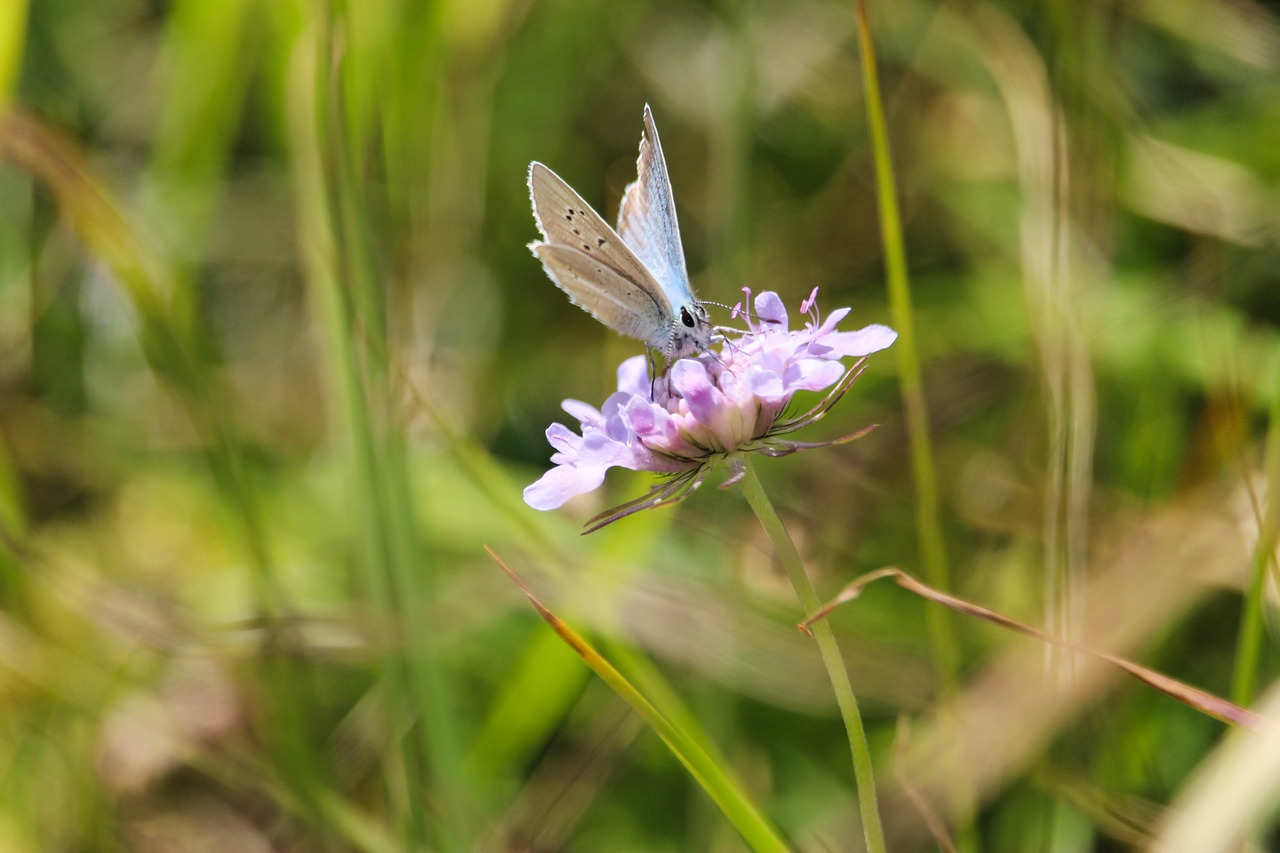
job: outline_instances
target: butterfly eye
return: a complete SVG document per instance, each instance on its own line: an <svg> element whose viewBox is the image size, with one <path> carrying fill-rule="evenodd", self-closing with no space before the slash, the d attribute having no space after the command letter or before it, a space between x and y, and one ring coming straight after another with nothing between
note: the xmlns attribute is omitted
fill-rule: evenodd
<svg viewBox="0 0 1280 853"><path fill-rule="evenodd" d="M691 329L695 327L695 321L687 306L681 306L681 321L684 326Z"/></svg>

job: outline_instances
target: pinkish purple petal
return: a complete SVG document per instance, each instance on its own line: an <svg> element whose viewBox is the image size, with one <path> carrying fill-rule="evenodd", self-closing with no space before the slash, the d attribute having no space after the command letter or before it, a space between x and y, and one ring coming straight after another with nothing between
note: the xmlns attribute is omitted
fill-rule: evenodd
<svg viewBox="0 0 1280 853"><path fill-rule="evenodd" d="M617 370L618 391L633 396L638 395L647 397L650 391L651 381L649 376L648 361L644 356L634 356L623 361Z"/></svg>
<svg viewBox="0 0 1280 853"><path fill-rule="evenodd" d="M831 312L816 331L815 336L828 334L834 331L836 325L846 316L852 311L847 307L842 307Z"/></svg>
<svg viewBox="0 0 1280 853"><path fill-rule="evenodd" d="M693 416L701 421L708 422L714 419L725 397L711 382L706 366L702 362L692 359L685 359L676 363L671 369L671 382L674 389L688 405Z"/></svg>
<svg viewBox="0 0 1280 853"><path fill-rule="evenodd" d="M823 338L822 343L830 348L832 352L831 358L836 359L843 357L860 357L885 349L894 343L897 337L897 332L886 326L879 324L873 324L856 331L834 333Z"/></svg>
<svg viewBox="0 0 1280 853"><path fill-rule="evenodd" d="M787 394L781 375L778 371L755 368L748 372L747 381L752 393L756 396L771 401L779 400Z"/></svg>
<svg viewBox="0 0 1280 853"><path fill-rule="evenodd" d="M787 329L788 316L784 305L777 293L770 291L765 291L757 296L754 303L755 310L759 320L777 326L783 330Z"/></svg>
<svg viewBox="0 0 1280 853"><path fill-rule="evenodd" d="M524 489L523 496L525 503L532 508L545 511L558 508L572 498L596 490L603 482L606 469L602 467L582 467L572 464L561 464L549 470L537 481Z"/></svg>
<svg viewBox="0 0 1280 853"><path fill-rule="evenodd" d="M632 400L621 414L628 426L639 439L646 442L651 440L660 444L664 449L668 449L678 441L678 429L670 414L662 407L637 397Z"/></svg>
<svg viewBox="0 0 1280 853"><path fill-rule="evenodd" d="M798 390L818 391L829 387L837 382L845 372L845 368L839 361L827 361L819 359L803 359L790 366L784 378L789 393Z"/></svg>
<svg viewBox="0 0 1280 853"><path fill-rule="evenodd" d="M601 411L584 402L573 399L564 399L561 406L564 411L572 416L585 426L589 424L595 426L604 423L604 417Z"/></svg>
<svg viewBox="0 0 1280 853"><path fill-rule="evenodd" d="M546 437L549 443L558 451L575 453L582 440L581 436L562 424L554 421L546 431Z"/></svg>

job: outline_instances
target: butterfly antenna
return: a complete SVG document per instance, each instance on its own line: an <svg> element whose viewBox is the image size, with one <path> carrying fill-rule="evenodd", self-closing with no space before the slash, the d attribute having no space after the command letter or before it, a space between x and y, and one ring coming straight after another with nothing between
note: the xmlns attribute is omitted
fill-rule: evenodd
<svg viewBox="0 0 1280 853"><path fill-rule="evenodd" d="M732 347L732 341L723 333L732 332L741 335L746 335L753 334L750 330L744 329L737 329L732 327L720 325L716 325L712 327L713 334L712 341L717 342L726 343ZM703 300L700 304L715 306L729 311L733 311L734 307L723 303Z"/></svg>

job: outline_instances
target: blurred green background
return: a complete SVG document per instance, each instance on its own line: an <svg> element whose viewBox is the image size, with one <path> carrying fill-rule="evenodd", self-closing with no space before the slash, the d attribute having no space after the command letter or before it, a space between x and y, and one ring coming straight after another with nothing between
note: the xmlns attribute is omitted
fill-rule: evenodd
<svg viewBox="0 0 1280 853"><path fill-rule="evenodd" d="M746 790L797 850L861 850L847 745L815 646L792 628L801 613L739 493L705 488L679 507L639 515L582 539L584 518L645 491L649 477L614 471L603 490L547 515L525 508L519 492L549 465L544 431L567 396L600 404L621 359L640 351L569 304L524 247L536 236L525 181L530 160L546 162L610 220L634 168L644 103L652 104L670 167L693 284L703 298L733 305L741 287L777 290L792 309L818 284L824 309L853 306L845 328L890 321L852 3L769 0L706 2L4 0L0 27L0 851L741 850L744 843L664 746L552 633L481 548L493 549L655 701L696 721ZM905 1L870 5L903 216L946 562L955 593L1249 705L1278 675L1270 569L1280 350L1280 22L1275 7L1243 0L1003 3ZM832 617L870 730L891 850L934 849L926 814L969 851L1144 849L1175 814L1221 814L1241 798L1227 782L1188 788L1225 739L1226 726L1085 659L1060 656L982 623L951 618L942 648L927 629L928 604L884 585ZM921 572L921 525L895 351L888 351L808 440L881 424L867 439L758 466L823 595L884 564ZM1217 836L1268 849L1275 779L1249 778L1260 829L1233 815Z"/></svg>

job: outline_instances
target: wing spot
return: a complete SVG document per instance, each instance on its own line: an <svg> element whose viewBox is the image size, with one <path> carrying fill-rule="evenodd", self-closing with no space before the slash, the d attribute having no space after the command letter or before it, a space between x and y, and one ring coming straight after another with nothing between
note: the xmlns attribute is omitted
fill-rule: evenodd
<svg viewBox="0 0 1280 853"><path fill-rule="evenodd" d="M597 246L599 247L603 247L607 241L603 238L599 238L598 236L597 241Z"/></svg>

